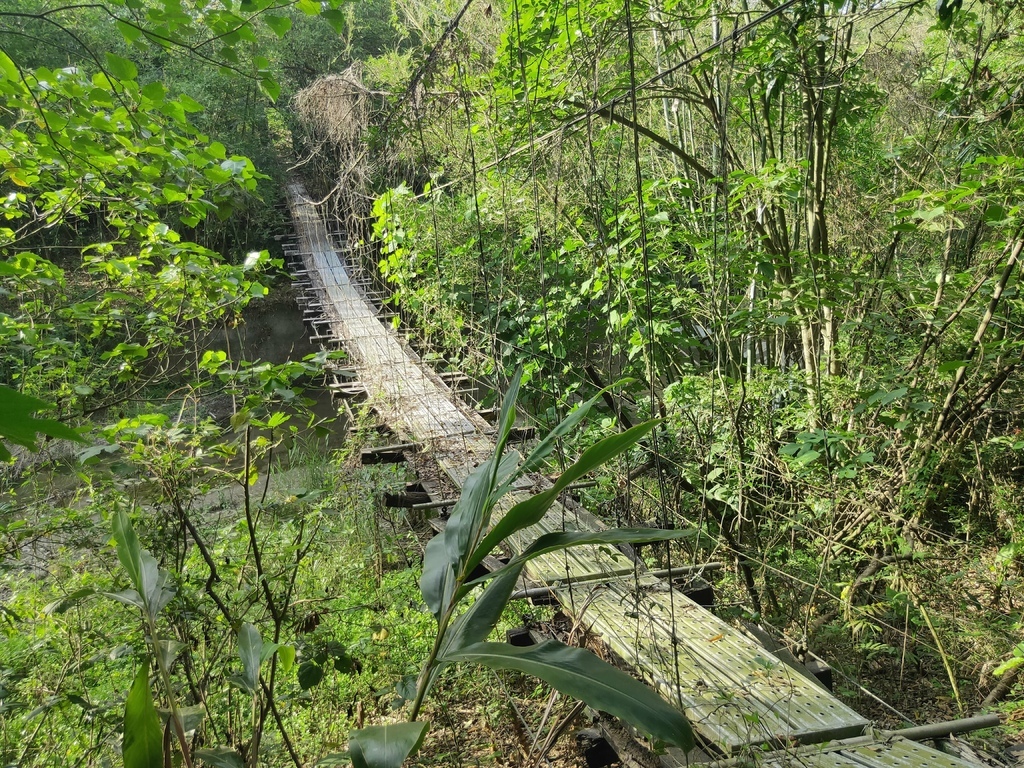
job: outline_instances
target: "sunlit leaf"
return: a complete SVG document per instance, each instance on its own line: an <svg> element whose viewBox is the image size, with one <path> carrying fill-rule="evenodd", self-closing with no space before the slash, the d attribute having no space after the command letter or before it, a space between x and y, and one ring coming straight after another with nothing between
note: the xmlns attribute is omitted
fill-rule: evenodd
<svg viewBox="0 0 1024 768"><path fill-rule="evenodd" d="M279 38L283 38L292 27L292 21L289 17L266 14L263 19Z"/></svg>
<svg viewBox="0 0 1024 768"><path fill-rule="evenodd" d="M163 763L162 742L162 730L158 714L155 708L149 684L149 662L147 657L140 666L126 701L124 719L124 733L122 747L124 768L162 768Z"/></svg>
<svg viewBox="0 0 1024 768"><path fill-rule="evenodd" d="M479 663L490 668L516 670L540 678L562 693L585 702L594 708L625 720L644 732L663 742L677 746L686 751L693 747L693 735L689 724L680 711L670 705L651 688L598 658L587 650L569 647L555 641L548 641L535 646L517 647L503 643L481 642L445 656L445 660Z"/></svg>
<svg viewBox="0 0 1024 768"><path fill-rule="evenodd" d="M368 727L350 732L349 752L354 768L400 768L403 762L418 750L428 730L429 722L406 722L389 725Z"/></svg>
<svg viewBox="0 0 1024 768"><path fill-rule="evenodd" d="M137 78L138 74L138 70L136 66L132 61L109 52L105 52L105 56L107 69L109 73L120 80L133 80Z"/></svg>
<svg viewBox="0 0 1024 768"><path fill-rule="evenodd" d="M256 692L259 682L259 673L263 642L258 630L251 623L244 623L240 629L238 635L239 653L243 668L242 678L245 684L245 688L250 692Z"/></svg>

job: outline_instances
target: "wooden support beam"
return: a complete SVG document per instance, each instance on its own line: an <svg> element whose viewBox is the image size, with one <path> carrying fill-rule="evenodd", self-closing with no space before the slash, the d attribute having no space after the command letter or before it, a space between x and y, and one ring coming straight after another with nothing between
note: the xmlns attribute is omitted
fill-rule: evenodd
<svg viewBox="0 0 1024 768"><path fill-rule="evenodd" d="M535 439L536 433L536 428L532 426L528 426L524 427L514 427L510 430L509 437L509 441L514 442L526 442L524 441Z"/></svg>
<svg viewBox="0 0 1024 768"><path fill-rule="evenodd" d="M419 451L420 447L417 443L405 443L394 445L363 449L361 452L361 464L368 465L390 463L400 463L405 461L405 452L415 453Z"/></svg>
<svg viewBox="0 0 1024 768"><path fill-rule="evenodd" d="M414 509L418 504L429 503L431 497L428 493L421 491L406 491L398 494L388 493L383 493L383 503L385 507L394 508Z"/></svg>
<svg viewBox="0 0 1024 768"><path fill-rule="evenodd" d="M328 389L333 394L341 397L350 398L357 398L366 396L367 392L364 386L357 382L347 382L343 383L335 383L326 385Z"/></svg>

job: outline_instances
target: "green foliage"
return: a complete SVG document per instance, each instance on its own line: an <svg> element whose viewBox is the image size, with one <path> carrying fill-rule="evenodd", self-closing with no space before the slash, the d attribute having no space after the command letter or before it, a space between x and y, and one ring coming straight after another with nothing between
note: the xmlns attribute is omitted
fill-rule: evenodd
<svg viewBox="0 0 1024 768"><path fill-rule="evenodd" d="M37 433L53 438L61 438L80 442L84 441L81 435L54 419L40 419L31 414L54 407L36 398L29 397L7 387L0 386L0 438L33 451L37 450L36 443ZM10 451L0 442L0 462L9 461L12 457Z"/></svg>
<svg viewBox="0 0 1024 768"><path fill-rule="evenodd" d="M125 768L156 768L163 764L162 729L154 704L149 684L149 668L148 659L144 659L126 700L124 720L124 737L122 747L122 752Z"/></svg>
<svg viewBox="0 0 1024 768"><path fill-rule="evenodd" d="M355 768L399 768L408 756L414 754L420 747L429 727L427 722L408 722L381 726L372 726L352 733L349 742L349 751L352 764Z"/></svg>
<svg viewBox="0 0 1024 768"><path fill-rule="evenodd" d="M692 731L682 714L663 700L657 693L588 652L551 642L525 652L505 644L484 642L496 625L509 600L515 584L529 560L541 554L583 544L649 542L687 536L687 531L619 530L583 533L553 533L542 536L488 578L489 583L469 609L456 618L456 612L475 584L468 579L471 572L495 547L509 536L529 528L541 518L565 485L628 450L657 425L651 421L597 443L566 471L555 486L510 508L488 534L494 509L526 466L533 467L554 447L555 439L545 439L525 463L517 453L503 454L513 422L522 373L517 371L502 403L495 455L476 468L467 480L443 534L434 537L425 549L421 589L425 603L438 623L434 646L419 674L407 724L357 730L350 735L350 750L354 765L398 766L418 748L428 724L416 722L423 702L442 667L457 661L473 661L499 669L517 669L537 676L560 690L618 715L659 739L689 750L693 745ZM562 435L584 415L576 413L557 430Z"/></svg>
<svg viewBox="0 0 1024 768"><path fill-rule="evenodd" d="M628 373L637 383L611 396L616 418L666 417L638 493L600 492L618 519L698 522L747 568L741 590L753 609L796 631L878 634L873 641L962 688L972 666L1003 657L1016 641L1005 629L1018 592L1017 559L998 554L1019 547L1019 404L1024 331L1020 311L1022 78L1019 3L940 3L895 15L881 5L799 4L767 15L756 5L685 0L634 7L594 0L572 8L535 0L507 5L505 22L490 38L467 37L431 70L432 85L464 96L450 104L428 99L406 111L409 138L391 137L419 173L401 172L373 207L381 270L425 346L454 351L461 369L489 375L492 364L470 350L493 349L499 371L524 365L531 397L550 423L590 385ZM991 632L986 652L962 642L963 629L981 623ZM431 585L431 605L439 610L455 576L445 572ZM958 580L943 574L929 564L932 555L956 561ZM905 585L890 558L907 559ZM958 655L975 659L952 674ZM863 645L860 658L886 656Z"/></svg>
<svg viewBox="0 0 1024 768"><path fill-rule="evenodd" d="M637 725L659 741L678 746L686 752L693 747L693 739L688 725L677 710L669 707L644 684L600 660L588 651L563 645L554 641L546 641L536 646L510 647L501 643L478 642L448 654L447 660L470 662L497 669L511 669L541 678L561 692L588 703L592 707Z"/></svg>

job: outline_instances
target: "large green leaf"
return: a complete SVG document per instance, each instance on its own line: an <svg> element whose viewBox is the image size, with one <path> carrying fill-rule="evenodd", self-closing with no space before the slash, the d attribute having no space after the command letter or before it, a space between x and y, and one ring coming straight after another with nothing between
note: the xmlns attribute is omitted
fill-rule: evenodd
<svg viewBox="0 0 1024 768"><path fill-rule="evenodd" d="M515 480L521 473L518 469L522 456L518 451L512 450L503 456L497 467L491 487L490 495L486 505L482 522L482 529L486 529L490 524L491 513L496 502L508 492Z"/></svg>
<svg viewBox="0 0 1024 768"><path fill-rule="evenodd" d="M652 420L604 439L585 451L578 461L564 471L553 487L515 505L495 525L468 559L465 571L470 572L508 536L539 521L564 489L569 485L634 445L658 424L660 420Z"/></svg>
<svg viewBox="0 0 1024 768"><path fill-rule="evenodd" d="M542 679L561 692L626 721L660 741L677 746L686 751L693 747L693 734L688 722L679 710L671 706L652 689L585 650L566 646L555 641L548 641L535 646L516 647L503 643L481 642L449 654L442 660L447 662L461 661L478 663L493 669L516 670Z"/></svg>
<svg viewBox="0 0 1024 768"><path fill-rule="evenodd" d="M0 72L9 80L13 82L19 82L21 79L21 75L17 66L11 58L4 52L0 50Z"/></svg>
<svg viewBox="0 0 1024 768"><path fill-rule="evenodd" d="M244 623L240 629L238 638L240 655L243 668L243 674L241 678L245 688L251 693L256 692L259 682L259 673L263 642L258 630L251 623Z"/></svg>
<svg viewBox="0 0 1024 768"><path fill-rule="evenodd" d="M500 456L503 452L515 421L516 413L516 404L523 374L523 369L520 365L513 374L509 388L506 392L497 423L497 434L495 455Z"/></svg>
<svg viewBox="0 0 1024 768"><path fill-rule="evenodd" d="M127 515L123 510L118 510L112 518L112 528L118 557L132 584L140 595L143 591L142 584L142 547Z"/></svg>
<svg viewBox="0 0 1024 768"><path fill-rule="evenodd" d="M149 661L146 657L140 667L129 693L125 707L122 752L125 768L162 768L163 763L162 746L162 730L159 717L154 705L149 683Z"/></svg>
<svg viewBox="0 0 1024 768"><path fill-rule="evenodd" d="M222 746L209 749L198 750L194 755L201 759L205 764L214 768L245 768L244 762L236 750L230 747Z"/></svg>
<svg viewBox="0 0 1024 768"><path fill-rule="evenodd" d="M58 421L51 419L41 419L31 416L34 412L51 409L52 405L33 397L28 396L8 387L0 386L0 438L22 446L32 451L37 451L36 438L38 434L80 442L85 442L82 436ZM0 462L10 460L12 456L8 449L0 442Z"/></svg>
<svg viewBox="0 0 1024 768"><path fill-rule="evenodd" d="M119 510L112 519L112 526L119 560L129 576L137 594L144 603L144 609L154 617L162 610L174 595L174 590L167 586L169 580L166 572L159 568L156 559L147 551L143 549L127 515L123 510Z"/></svg>
<svg viewBox="0 0 1024 768"><path fill-rule="evenodd" d="M595 396L581 405L572 412L544 437L529 455L520 468L520 475L534 471L540 468L546 458L556 446L558 440L566 435L577 426L607 390L603 389Z"/></svg>
<svg viewBox="0 0 1024 768"><path fill-rule="evenodd" d="M279 38L283 38L292 27L292 21L289 17L266 14L263 19Z"/></svg>
<svg viewBox="0 0 1024 768"><path fill-rule="evenodd" d="M425 602L432 614L439 620L442 614L449 604L454 591L455 583L455 574L446 552L444 535L437 535L425 546L424 555L423 570L420 581L421 592Z"/></svg>
<svg viewBox="0 0 1024 768"><path fill-rule="evenodd" d="M469 609L454 622L446 633L441 650L442 657L446 654L485 640L497 624L508 602L525 565L525 559L508 565L495 572L484 590Z"/></svg>
<svg viewBox="0 0 1024 768"><path fill-rule="evenodd" d="M429 722L407 722L382 726L373 726L350 732L349 753L354 768L399 768L406 759L418 750L429 728Z"/></svg>
<svg viewBox="0 0 1024 768"><path fill-rule="evenodd" d="M443 534L447 559L454 571L458 574L471 546L482 528L493 485L497 461L492 457L476 468L466 481L459 499L454 507Z"/></svg>
<svg viewBox="0 0 1024 768"><path fill-rule="evenodd" d="M299 666L297 676L300 687L304 691L316 686L321 682L324 676L324 670L322 666L314 661L304 661Z"/></svg>
<svg viewBox="0 0 1024 768"><path fill-rule="evenodd" d="M138 75L138 70L136 66L132 61L109 52L105 52L107 71L119 80L134 80Z"/></svg>

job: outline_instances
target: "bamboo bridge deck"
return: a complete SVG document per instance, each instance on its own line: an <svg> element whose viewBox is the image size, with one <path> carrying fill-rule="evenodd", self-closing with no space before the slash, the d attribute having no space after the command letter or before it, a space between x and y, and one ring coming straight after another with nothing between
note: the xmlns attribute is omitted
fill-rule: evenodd
<svg viewBox="0 0 1024 768"><path fill-rule="evenodd" d="M533 582L550 586L567 612L579 618L648 683L687 714L704 750L662 759L664 765L680 765L717 759L721 765L757 754L759 765L781 768L812 766L819 768L885 768L918 766L969 768L975 764L899 737L873 735L868 720L770 653L743 632L717 618L667 582L659 580L617 550L589 546L535 560L527 574ZM430 455L458 488L473 468L493 452L492 427L465 404L460 403L444 380L421 361L381 319L360 282L354 279L316 210L299 184L288 188L298 241L293 255L300 260L320 337L340 342L370 403L392 430ZM532 533L564 527L593 528L602 525L589 513L556 505ZM528 495L539 480L526 482L503 499L504 509ZM514 553L518 542L506 542Z"/></svg>

